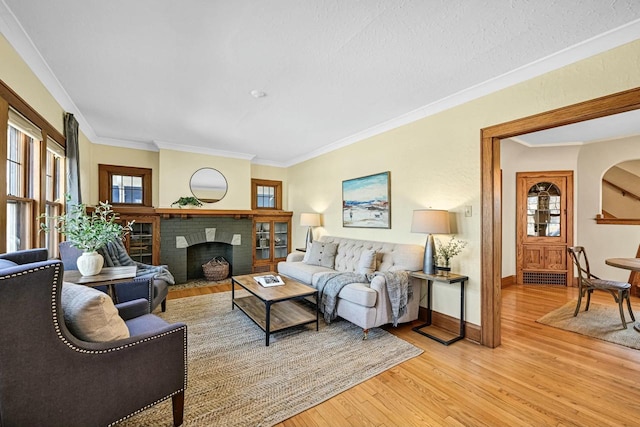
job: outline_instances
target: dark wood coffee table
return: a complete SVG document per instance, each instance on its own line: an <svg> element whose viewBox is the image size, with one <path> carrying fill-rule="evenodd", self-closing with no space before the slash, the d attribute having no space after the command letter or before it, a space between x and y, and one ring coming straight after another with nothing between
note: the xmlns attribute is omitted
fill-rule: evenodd
<svg viewBox="0 0 640 427"><path fill-rule="evenodd" d="M318 291L314 288L280 275L285 284L280 286L264 287L256 282L252 277L261 275L278 274L273 272L266 272L232 277L232 309L237 307L259 326L266 333L266 346L269 346L270 333L297 326L316 322L316 332L319 326L318 297ZM306 305L300 301L309 296L314 296L316 304L315 313ZM249 295L236 297L235 289L236 285L247 291Z"/></svg>

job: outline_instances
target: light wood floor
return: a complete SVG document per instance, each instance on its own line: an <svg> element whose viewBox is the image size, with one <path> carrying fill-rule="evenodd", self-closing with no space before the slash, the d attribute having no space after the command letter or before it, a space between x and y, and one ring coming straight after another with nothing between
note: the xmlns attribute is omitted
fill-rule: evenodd
<svg viewBox="0 0 640 427"><path fill-rule="evenodd" d="M640 351L635 350L535 323L537 318L576 297L576 288L513 286L503 290L502 317L502 347L489 349L464 340L447 347L411 331L411 325L385 329L423 349L424 353L281 423L278 427L345 426L544 426L640 426ZM171 292L169 298L181 297L229 290L228 285ZM617 310L610 295L601 292L594 294L593 302L612 304L612 309ZM640 300L634 297L632 301L636 315L640 317Z"/></svg>

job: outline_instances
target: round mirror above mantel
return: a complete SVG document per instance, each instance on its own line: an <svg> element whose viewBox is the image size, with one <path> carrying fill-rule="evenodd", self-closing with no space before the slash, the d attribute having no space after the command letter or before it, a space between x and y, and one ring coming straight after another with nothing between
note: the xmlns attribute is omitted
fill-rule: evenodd
<svg viewBox="0 0 640 427"><path fill-rule="evenodd" d="M190 189L193 195L199 200L204 203L215 203L224 198L228 189L228 185L226 179L223 174L216 169L212 168L202 168L195 171L190 180Z"/></svg>

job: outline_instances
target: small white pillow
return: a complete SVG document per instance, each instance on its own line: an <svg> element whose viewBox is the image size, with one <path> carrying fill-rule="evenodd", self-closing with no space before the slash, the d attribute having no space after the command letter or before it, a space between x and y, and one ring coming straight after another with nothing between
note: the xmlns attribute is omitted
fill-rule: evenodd
<svg viewBox="0 0 640 427"><path fill-rule="evenodd" d="M118 311L110 297L101 291L84 285L63 282L61 300L65 323L72 334L82 340L92 342L103 342L112 341L130 337L129 331L123 319L119 316Z"/></svg>
<svg viewBox="0 0 640 427"><path fill-rule="evenodd" d="M308 263L310 256L313 243L308 243L302 262L304 263Z"/></svg>
<svg viewBox="0 0 640 427"><path fill-rule="evenodd" d="M363 250L360 256L359 262L357 270L357 273L362 274L369 274L373 273L376 269L376 258L377 254L374 250L366 249L368 250Z"/></svg>

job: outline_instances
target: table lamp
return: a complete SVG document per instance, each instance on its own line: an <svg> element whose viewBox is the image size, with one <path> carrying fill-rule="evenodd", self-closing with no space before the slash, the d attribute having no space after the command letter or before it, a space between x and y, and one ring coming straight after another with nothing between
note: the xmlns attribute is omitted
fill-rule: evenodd
<svg viewBox="0 0 640 427"><path fill-rule="evenodd" d="M412 219L411 232L418 233L426 233L428 234L425 246L423 272L426 274L435 274L435 247L433 234L450 234L449 212L445 210L422 209L420 210L414 210Z"/></svg>
<svg viewBox="0 0 640 427"><path fill-rule="evenodd" d="M320 222L320 214L316 213L301 213L300 220L300 225L308 227L306 238L305 249L308 249L309 244L313 242L313 232L312 227L316 227L321 225Z"/></svg>

